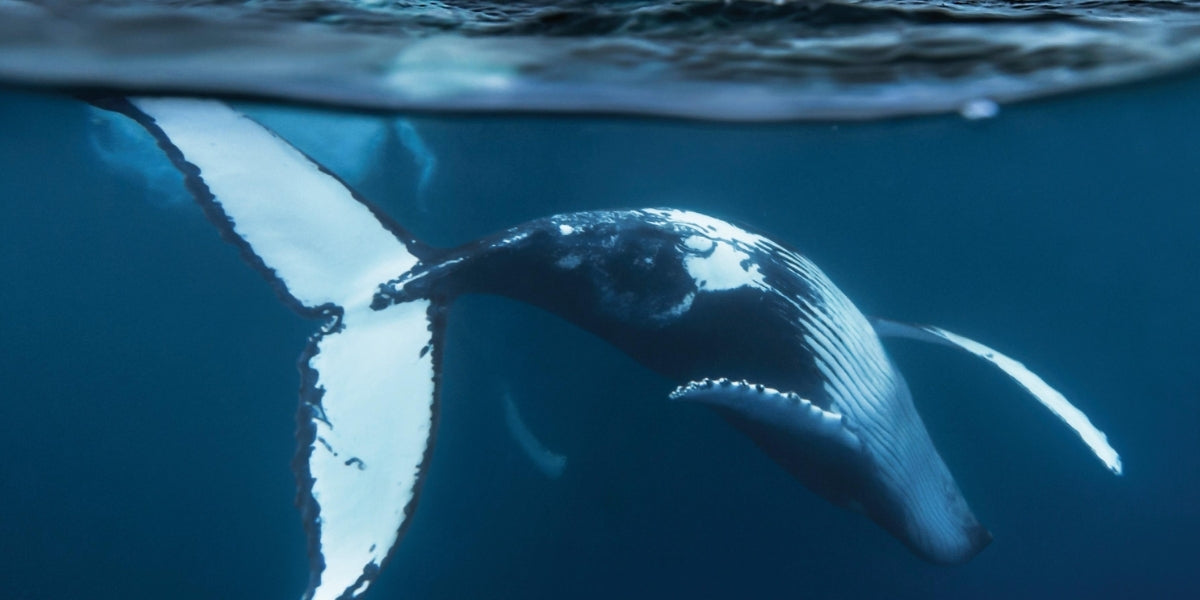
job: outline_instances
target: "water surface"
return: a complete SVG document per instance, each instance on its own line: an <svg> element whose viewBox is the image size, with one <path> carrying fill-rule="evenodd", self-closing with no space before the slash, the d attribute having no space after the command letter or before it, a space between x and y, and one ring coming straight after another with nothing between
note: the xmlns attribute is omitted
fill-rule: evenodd
<svg viewBox="0 0 1200 600"><path fill-rule="evenodd" d="M175 1L113 0L99 2L3 0L0 4L0 79L70 89L101 87L143 92L220 93L380 109L640 114L727 120L856 119L903 114L976 110L972 102L1005 102L1132 81L1193 68L1200 62L1200 5L1197 1L1053 0L1014 3L1000 0L957 0L933 3L911 0L763 1L753 0L565 0L348 1L344 0Z"/></svg>

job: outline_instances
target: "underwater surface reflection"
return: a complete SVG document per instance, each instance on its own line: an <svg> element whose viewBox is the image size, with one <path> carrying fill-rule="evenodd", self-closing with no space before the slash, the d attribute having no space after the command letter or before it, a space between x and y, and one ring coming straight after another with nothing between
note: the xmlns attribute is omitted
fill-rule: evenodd
<svg viewBox="0 0 1200 600"><path fill-rule="evenodd" d="M1200 59L1200 5L1194 0L1155 2L1051 0L1015 3L991 0L924 2L909 0L812 1L707 0L427 1L265 0L249 2L112 0L96 3L0 1L0 78L34 85L76 89L98 87L142 92L219 93L377 109L546 112L652 115L724 120L857 119L908 114L972 110L972 102L1005 102L1125 82L1194 68Z"/></svg>

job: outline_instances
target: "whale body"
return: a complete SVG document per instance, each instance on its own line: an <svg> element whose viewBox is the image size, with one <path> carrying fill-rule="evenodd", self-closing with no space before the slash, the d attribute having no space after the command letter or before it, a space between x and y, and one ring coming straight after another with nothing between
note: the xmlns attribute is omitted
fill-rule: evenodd
<svg viewBox="0 0 1200 600"><path fill-rule="evenodd" d="M918 555L935 563L962 563L977 554L992 538L973 514L918 416L906 383L882 345L881 336L905 336L959 348L987 360L1009 375L1077 432L1112 472L1121 473L1120 457L1083 413L1020 363L977 342L934 327L867 318L810 260L765 236L711 216L672 208L595 211L557 215L522 224L455 249L426 246L316 163L254 121L215 100L134 98L96 102L133 118L155 136L213 222L299 313L328 319L304 352L297 468L311 557L311 576L305 599L357 598L365 592L410 523L429 460L437 419L442 337L447 308L459 295L480 293L505 296L543 308L604 339L678 385L670 399L714 408L803 484L833 503L862 512Z"/></svg>

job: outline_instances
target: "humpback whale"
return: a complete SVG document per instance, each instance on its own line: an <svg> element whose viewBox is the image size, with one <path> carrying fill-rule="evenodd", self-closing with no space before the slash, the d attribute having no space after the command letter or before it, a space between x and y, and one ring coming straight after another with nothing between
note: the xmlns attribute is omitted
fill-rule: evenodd
<svg viewBox="0 0 1200 600"><path fill-rule="evenodd" d="M217 100L145 97L94 102L133 118L155 137L209 217L290 306L303 315L326 319L300 358L302 381L296 466L312 570L305 600L355 599L365 593L412 520L429 462L437 422L444 325L449 304L464 294L496 294L535 305L595 334L673 382L672 401L712 407L805 486L832 502L861 512L921 557L937 563L961 563L978 554L992 535L977 521L916 412L908 386L883 347L881 337L900 336L942 344L971 353L998 367L1075 431L1112 473L1121 474L1120 456L1084 414L1022 364L978 342L935 327L865 317L812 261L763 235L705 214L670 208L592 211L551 216L525 223L456 248L436 248L423 243L319 165L256 122Z"/></svg>
<svg viewBox="0 0 1200 600"><path fill-rule="evenodd" d="M510 391L506 391L502 394L504 405L505 421L513 440L517 443L533 465L545 476L552 479L560 477L567 466L567 457L551 450L541 443L524 422Z"/></svg>

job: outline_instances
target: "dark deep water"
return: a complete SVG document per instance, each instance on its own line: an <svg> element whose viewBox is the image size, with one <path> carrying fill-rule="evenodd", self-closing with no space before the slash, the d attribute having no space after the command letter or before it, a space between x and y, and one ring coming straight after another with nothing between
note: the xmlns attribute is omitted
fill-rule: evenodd
<svg viewBox="0 0 1200 600"><path fill-rule="evenodd" d="M357 186L420 237L451 245L530 218L565 211L655 204L692 209L757 226L811 256L866 313L937 324L999 348L1031 366L1088 413L1122 454L1126 475L1114 478L1062 424L995 370L962 354L910 342L889 342L936 444L995 542L968 565L948 568L925 564L863 517L830 506L796 483L712 413L664 401L669 384L593 338L531 308L491 298L464 298L449 319L442 418L432 467L414 524L368 598L1077 598L1186 597L1197 593L1194 541L1200 533L1200 310L1200 112L1200 78L1193 76L1003 107L997 118L980 121L944 116L852 124L729 125L597 118L419 117L412 120L438 164L419 198L417 165L405 149L386 147ZM296 598L304 589L307 561L291 471L298 354L317 324L295 317L177 189L104 161L94 148L95 114L73 99L9 91L0 96L0 378L6 394L0 428L0 596L21 600L93 598ZM527 460L504 426L502 395L509 392L542 442L569 458L563 477L549 480ZM138 158L150 172L164 164L150 152Z"/></svg>

